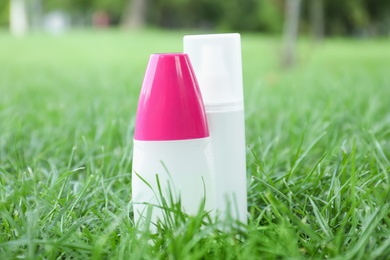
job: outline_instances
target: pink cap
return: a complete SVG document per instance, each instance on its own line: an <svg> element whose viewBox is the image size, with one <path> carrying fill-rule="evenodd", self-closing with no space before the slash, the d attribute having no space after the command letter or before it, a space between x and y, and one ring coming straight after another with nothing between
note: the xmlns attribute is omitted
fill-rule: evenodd
<svg viewBox="0 0 390 260"><path fill-rule="evenodd" d="M208 137L209 134L205 112L200 90L188 56L187 54L177 53L171 54L152 54L149 61L140 95L136 120L134 139L137 140L155 141L170 140L182 140Z"/></svg>

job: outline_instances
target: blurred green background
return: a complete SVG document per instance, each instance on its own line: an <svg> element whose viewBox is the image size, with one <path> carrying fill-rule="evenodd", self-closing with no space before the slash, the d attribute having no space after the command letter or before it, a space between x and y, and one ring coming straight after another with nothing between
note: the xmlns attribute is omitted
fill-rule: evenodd
<svg viewBox="0 0 390 260"><path fill-rule="evenodd" d="M285 11L286 0L173 0L39 0L2 0L0 4L0 26L6 28L9 24L9 11L11 2L20 1L25 2L30 28L41 30L47 20L47 16L55 11L60 12L67 20L68 25L74 27L97 26L115 26L138 27L147 26L167 28L198 28L210 30L234 30L263 32L277 34L282 31ZM300 32L309 34L364 36L389 35L390 21L390 1L386 0L301 0L300 5Z"/></svg>
<svg viewBox="0 0 390 260"><path fill-rule="evenodd" d="M0 0L0 259L286 259L388 259L390 254L390 174L390 117L389 110L390 84L390 52L389 43L390 21L390 0L197 0ZM241 32L246 125L249 224L240 242L236 236L212 231L214 226L202 226L195 217L184 223L163 231L162 235L141 240L132 218L131 195L132 139L138 97L150 53L182 51L182 36L194 33L234 32Z"/></svg>

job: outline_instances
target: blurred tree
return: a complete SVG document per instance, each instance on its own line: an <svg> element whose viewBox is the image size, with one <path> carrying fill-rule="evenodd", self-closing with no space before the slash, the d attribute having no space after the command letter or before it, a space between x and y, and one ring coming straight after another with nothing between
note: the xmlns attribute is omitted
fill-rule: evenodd
<svg viewBox="0 0 390 260"><path fill-rule="evenodd" d="M123 12L126 6L127 2L124 0L43 0L43 7L45 11L54 10L63 10L69 12L73 17L77 17L91 19L91 14L95 12L105 12L109 15L111 24L119 24L122 18Z"/></svg>
<svg viewBox="0 0 390 260"><path fill-rule="evenodd" d="M312 37L313 37L315 41L319 41L323 39L325 29L324 26L325 26L324 21L324 0L311 0L309 1L310 9L310 13L311 31Z"/></svg>
<svg viewBox="0 0 390 260"><path fill-rule="evenodd" d="M258 3L257 11L258 25L257 29L261 31L272 33L281 33L283 26L283 0L259 0Z"/></svg>
<svg viewBox="0 0 390 260"><path fill-rule="evenodd" d="M43 13L52 10L62 10L81 20L90 21L93 13L98 11L109 15L111 25L124 24L147 24L154 26L172 28L195 28L212 29L217 28L225 30L252 31L259 31L269 33L278 33L282 31L285 13L283 8L287 0L161 0L43 0L26 0L33 3L41 1ZM301 27L302 32L307 33L311 32L316 38L320 38L324 35L360 35L380 33L388 33L390 29L390 0L307 0L300 2L303 12L300 18L302 24L307 26ZM0 0L0 26L8 25L9 15L9 0Z"/></svg>
<svg viewBox="0 0 390 260"><path fill-rule="evenodd" d="M253 30L257 29L259 24L258 17L256 13L258 9L258 5L259 1L255 0L231 0L226 2L224 5L221 5L222 19L220 23L222 27L227 29L242 30Z"/></svg>
<svg viewBox="0 0 390 260"><path fill-rule="evenodd" d="M9 17L10 1L0 1L0 26L9 26Z"/></svg>
<svg viewBox="0 0 390 260"><path fill-rule="evenodd" d="M299 22L300 10L300 6L301 0L286 0L285 11L285 16L283 36L282 64L282 68L289 68L293 66L295 62L296 56L296 43L298 35Z"/></svg>
<svg viewBox="0 0 390 260"><path fill-rule="evenodd" d="M52 11L56 11L60 10L68 12L72 18L72 24L77 26L84 25L91 25L91 15L93 8L93 1L91 0L43 0L43 8L45 12Z"/></svg>
<svg viewBox="0 0 390 260"><path fill-rule="evenodd" d="M127 5L129 1L130 0L93 0L92 3L91 7L91 11L95 12L98 11L105 12L109 15L110 19L110 23L113 25L118 25L122 23L123 18L124 14L124 10L126 10Z"/></svg>
<svg viewBox="0 0 390 260"><path fill-rule="evenodd" d="M126 7L125 12L123 18L123 24L126 28L133 29L137 29L142 28L145 24L146 20L146 16L147 0L128 0L127 9Z"/></svg>
<svg viewBox="0 0 390 260"><path fill-rule="evenodd" d="M42 0L30 0L28 4L29 13L28 11L28 13L30 17L31 25L32 29L40 29L42 24Z"/></svg>
<svg viewBox="0 0 390 260"><path fill-rule="evenodd" d="M26 0L11 0L10 5L10 32L15 36L23 36L27 33L29 26L28 18L27 15Z"/></svg>
<svg viewBox="0 0 390 260"><path fill-rule="evenodd" d="M390 1L388 0L377 0L375 1L366 1L366 7L370 16L370 23L373 28L374 26L374 30L378 33L386 35L390 35ZM375 14L375 19L372 18L374 18L372 14Z"/></svg>
<svg viewBox="0 0 390 260"><path fill-rule="evenodd" d="M221 0L216 0L212 1L206 0L200 0L196 1L190 0L154 0L148 9L148 20L151 24L164 27L173 28L214 28L221 19L223 13L221 9Z"/></svg>
<svg viewBox="0 0 390 260"><path fill-rule="evenodd" d="M350 34L354 33L357 29L362 27L366 25L368 21L368 15L367 11L364 6L363 0L345 0L340 6L340 1L336 0L328 0L326 4L326 15L330 18L327 19L328 27L328 33L335 35L346 34Z"/></svg>

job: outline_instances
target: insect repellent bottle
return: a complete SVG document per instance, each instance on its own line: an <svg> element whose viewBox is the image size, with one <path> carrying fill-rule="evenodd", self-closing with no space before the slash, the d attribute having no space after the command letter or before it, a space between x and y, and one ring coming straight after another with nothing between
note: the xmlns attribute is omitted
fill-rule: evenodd
<svg viewBox="0 0 390 260"><path fill-rule="evenodd" d="M197 78L204 102L210 133L215 171L216 208L222 218L228 216L247 224L247 199L246 176L246 156L243 87L242 78L241 43L239 34L212 34L210 35L192 35L184 37L184 50L189 56Z"/></svg>
<svg viewBox="0 0 390 260"><path fill-rule="evenodd" d="M176 203L181 203L181 209L188 214L197 214L202 204L206 210L212 210L215 204L213 174L213 168L209 133L205 111L200 90L187 54L177 53L170 54L153 54L150 58L140 94L135 126L132 173L132 198L134 205L134 214L135 222L140 224L143 229L156 230L154 225L158 219L163 221L167 214L166 206L171 207ZM152 218L150 222L144 220L148 217ZM152 226L146 227L146 223L150 223Z"/></svg>

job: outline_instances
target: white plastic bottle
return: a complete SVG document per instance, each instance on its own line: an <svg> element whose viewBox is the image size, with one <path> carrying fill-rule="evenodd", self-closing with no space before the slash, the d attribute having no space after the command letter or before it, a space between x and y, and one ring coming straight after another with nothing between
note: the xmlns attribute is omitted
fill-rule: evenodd
<svg viewBox="0 0 390 260"><path fill-rule="evenodd" d="M184 37L184 50L189 56L199 83L206 111L211 139L215 172L216 208L222 218L229 216L243 223L247 223L247 201L246 168L245 123L242 75L241 44L239 34L213 34L209 35L189 35Z"/></svg>
<svg viewBox="0 0 390 260"><path fill-rule="evenodd" d="M151 55L145 76L139 100L135 127L133 157L132 180L132 198L134 205L134 220L141 225L141 229L156 231L155 225L159 219L162 221L171 214L160 207L173 207L175 203L181 202L181 210L188 214L197 214L203 202L206 211L213 210L215 203L213 175L214 177L209 132L202 97L187 54L173 53L175 54L155 54ZM151 223L145 219L151 209Z"/></svg>

